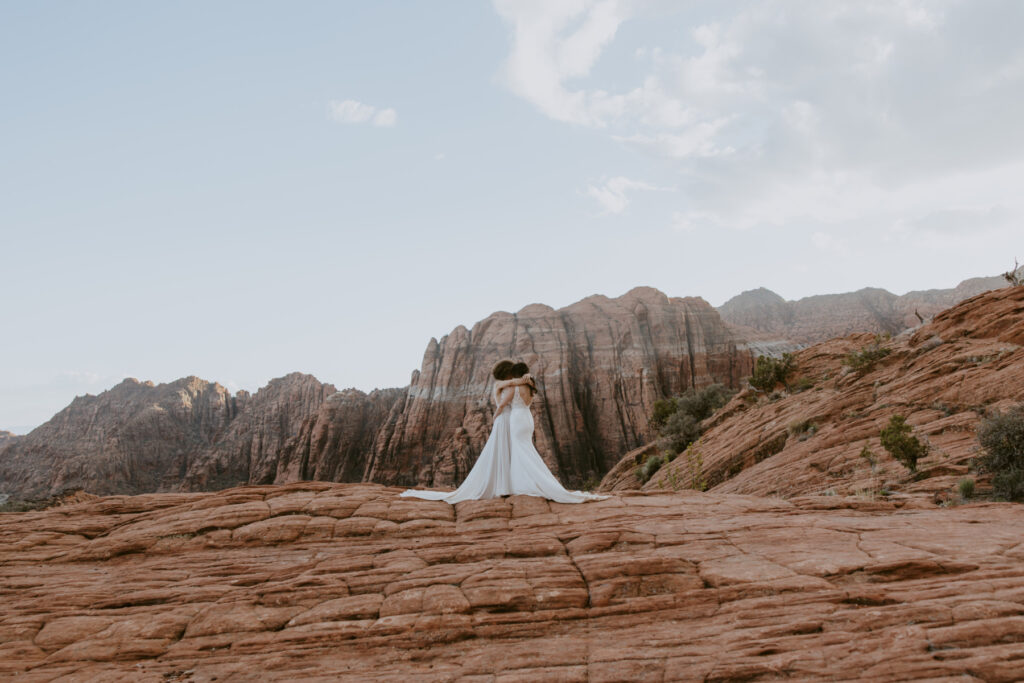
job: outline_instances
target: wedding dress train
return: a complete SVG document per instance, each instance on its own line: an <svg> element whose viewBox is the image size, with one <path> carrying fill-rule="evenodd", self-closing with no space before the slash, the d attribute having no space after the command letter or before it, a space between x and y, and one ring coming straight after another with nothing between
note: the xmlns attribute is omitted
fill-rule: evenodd
<svg viewBox="0 0 1024 683"><path fill-rule="evenodd" d="M536 496L563 503L580 503L592 500L601 500L608 497L580 491L567 491L552 474L533 445L534 422L531 410L522 398L518 386L514 386L515 395L508 409L504 410L495 418L490 435L471 471L459 488L451 492L426 491L410 489L403 492L401 496L444 501L454 504L462 501L520 494ZM496 393L494 402L499 403Z"/></svg>

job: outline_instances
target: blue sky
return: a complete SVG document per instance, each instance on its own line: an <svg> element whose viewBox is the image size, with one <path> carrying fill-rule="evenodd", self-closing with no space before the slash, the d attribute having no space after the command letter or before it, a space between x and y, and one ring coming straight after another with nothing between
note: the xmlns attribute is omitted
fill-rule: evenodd
<svg viewBox="0 0 1024 683"><path fill-rule="evenodd" d="M402 386L419 363L427 341L500 310L516 310L536 301L560 307L596 292L615 297L640 284L677 296L702 296L716 306L743 290L765 285L788 298L881 285L893 291L952 286L964 278L1001 272L1021 255L1024 165L1024 5L1015 1L691 2L604 0L461 2L17 2L0 0L0 283L5 311L0 358L0 428L24 431L43 422L78 394L97 393L128 376L160 382L191 374L253 391L271 378L299 369L340 387Z"/></svg>

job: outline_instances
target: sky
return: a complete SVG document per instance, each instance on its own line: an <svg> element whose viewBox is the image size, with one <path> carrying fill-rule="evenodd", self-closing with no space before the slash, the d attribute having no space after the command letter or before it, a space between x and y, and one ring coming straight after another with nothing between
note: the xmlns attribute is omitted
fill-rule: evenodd
<svg viewBox="0 0 1024 683"><path fill-rule="evenodd" d="M1024 3L1014 0L711 0L457 0L97 2L0 0L0 428L24 434L80 395L98 393L129 377L164 383L189 374L251 392L278 376L301 370L340 388L406 386L429 340L490 315L540 302L559 308L595 293L615 297L640 284L718 304L761 285L789 299L874 286L901 293L1004 272L1024 253Z"/></svg>

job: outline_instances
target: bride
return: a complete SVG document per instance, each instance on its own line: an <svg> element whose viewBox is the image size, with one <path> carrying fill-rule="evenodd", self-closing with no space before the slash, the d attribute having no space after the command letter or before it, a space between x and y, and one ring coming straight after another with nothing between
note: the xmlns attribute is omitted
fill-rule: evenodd
<svg viewBox="0 0 1024 683"><path fill-rule="evenodd" d="M533 445L534 422L530 405L537 391L536 384L525 363L502 360L493 367L492 374L496 380L493 395L497 410L489 437L473 467L461 486L453 492L427 491L408 489L400 496L445 501L453 504L467 500L494 498L499 496L521 494L543 497L560 503L580 503L590 500L601 500L607 497L579 491L567 491L551 473Z"/></svg>

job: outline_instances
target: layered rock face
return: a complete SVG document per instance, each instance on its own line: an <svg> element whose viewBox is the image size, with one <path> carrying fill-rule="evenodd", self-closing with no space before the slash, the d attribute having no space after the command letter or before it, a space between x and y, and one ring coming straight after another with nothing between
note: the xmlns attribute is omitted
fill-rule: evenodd
<svg viewBox="0 0 1024 683"><path fill-rule="evenodd" d="M610 500L573 506L523 496L457 504L408 500L381 486L307 482L283 486L245 487L214 493L101 498L47 511L0 515L0 677L29 680L134 681L365 681L369 680L590 681L674 680L1019 681L1024 651L1024 560L1020 505L988 503L941 509L921 494L884 502L839 497L783 499L693 492L615 495Z"/></svg>
<svg viewBox="0 0 1024 683"><path fill-rule="evenodd" d="M192 461L207 450L245 406L247 394L234 397L222 386L192 376L171 383L157 385L130 379L99 395L79 397L48 422L5 447L0 453L0 492L27 498L48 496L67 488L83 488L94 493L134 493L172 489L178 486Z"/></svg>
<svg viewBox="0 0 1024 683"><path fill-rule="evenodd" d="M874 335L862 334L831 340L797 352L799 370L790 385L807 384L806 390L766 395L743 391L708 421L698 449L702 458L680 456L660 470L643 488L647 490L691 488L703 481L715 492L789 496L828 492L875 497L884 491L925 492L950 498L959 480L968 475L968 462L977 455L976 429L988 410L1003 410L1024 401L1024 286L994 290L965 301L937 315L931 323L906 332L882 344L890 353L865 372L856 372L845 364L846 357L874 342ZM913 476L880 446L880 432L892 415L901 415L931 447L930 454L918 463L919 475ZM610 491L635 486L634 470L646 453L638 450L611 472L600 488ZM986 477L979 477L979 491L985 491Z"/></svg>
<svg viewBox="0 0 1024 683"><path fill-rule="evenodd" d="M897 334L920 323L919 315L926 320L954 304L987 291L1004 287L1008 283L1001 277L967 279L954 288L913 291L899 297L883 289L867 288L855 292L813 296L790 302L764 288L744 292L717 308L724 320L752 342L765 345L764 352L773 353L772 340L782 351L786 341L803 346L858 332Z"/></svg>
<svg viewBox="0 0 1024 683"><path fill-rule="evenodd" d="M493 410L491 369L496 360L506 357L525 360L536 378L540 392L533 407L537 448L551 469L566 485L577 486L589 478L599 478L627 451L649 440L648 420L654 401L692 386L701 387L718 382L736 388L752 369L751 351L727 329L713 308L700 298L670 298L652 288L637 288L618 298L593 296L559 310L536 303L514 314L497 312L468 330L461 326L439 342L432 339L404 402L377 436L367 479L383 483L449 486L461 482L487 438Z"/></svg>
<svg viewBox="0 0 1024 683"><path fill-rule="evenodd" d="M301 428L309 418L317 413L327 397L337 393L333 385L320 383L314 376L301 373L292 373L284 377L272 380L247 400L245 407L217 439L211 448L192 459L181 484L183 490L210 490L248 483L271 483L291 480L281 466L281 456L289 440L298 438Z"/></svg>
<svg viewBox="0 0 1024 683"><path fill-rule="evenodd" d="M368 394L354 389L348 389L332 394L325 399L316 413L304 421L296 437L285 445L278 460L276 481L315 480L345 482L360 482L368 479L374 445L383 433L385 439L395 419L401 412L409 390L403 388L376 390Z"/></svg>

